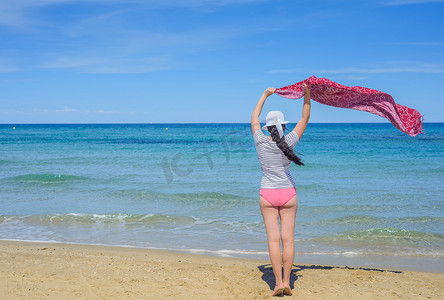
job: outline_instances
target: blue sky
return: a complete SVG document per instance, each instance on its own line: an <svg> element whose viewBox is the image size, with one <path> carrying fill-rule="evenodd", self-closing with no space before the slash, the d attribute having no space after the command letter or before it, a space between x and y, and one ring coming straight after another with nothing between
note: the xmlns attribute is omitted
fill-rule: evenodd
<svg viewBox="0 0 444 300"><path fill-rule="evenodd" d="M325 77L345 85L370 87L392 95L396 102L419 110L427 122L443 122L444 104L444 1L410 0L299 1L259 0L158 0L1 0L0 5L0 123L15 123L190 122L249 122L252 110L263 90L270 86L281 87L304 79L310 76ZM388 122L368 113L330 107L313 102L311 122ZM262 118L268 110L283 110L288 120L296 122L301 116L302 100L290 100L274 95L266 102Z"/></svg>

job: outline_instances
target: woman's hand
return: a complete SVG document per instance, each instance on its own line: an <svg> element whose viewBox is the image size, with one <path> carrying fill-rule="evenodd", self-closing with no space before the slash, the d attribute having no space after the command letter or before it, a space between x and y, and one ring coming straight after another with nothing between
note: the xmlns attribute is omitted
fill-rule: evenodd
<svg viewBox="0 0 444 300"><path fill-rule="evenodd" d="M273 94L276 90L275 88L267 88L263 93L259 100L254 109L251 117L251 121L252 133L254 134L255 131L260 130L260 125L259 116L262 110L264 103L268 97L269 96Z"/></svg>
<svg viewBox="0 0 444 300"><path fill-rule="evenodd" d="M274 92L275 94L276 88L267 88L264 93L267 97L273 94Z"/></svg>
<svg viewBox="0 0 444 300"><path fill-rule="evenodd" d="M310 91L311 86L309 84L303 83L302 88L303 86L304 98L305 101L305 98L308 98L308 100L311 98Z"/></svg>

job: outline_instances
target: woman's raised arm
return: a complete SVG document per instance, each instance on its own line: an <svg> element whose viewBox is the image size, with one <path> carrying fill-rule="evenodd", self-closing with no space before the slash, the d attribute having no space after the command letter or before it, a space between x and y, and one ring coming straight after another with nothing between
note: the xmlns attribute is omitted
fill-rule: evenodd
<svg viewBox="0 0 444 300"><path fill-rule="evenodd" d="M300 140L306 128L309 121L311 108L310 87L309 85L305 85L304 103L303 106L302 117L293 130L294 131L296 132Z"/></svg>
<svg viewBox="0 0 444 300"><path fill-rule="evenodd" d="M260 124L259 117L261 113L264 103L267 98L274 93L276 89L274 88L268 88L268 89L264 91L264 92L260 98L253 111L251 118L251 127L253 135L255 133L254 132L260 129Z"/></svg>

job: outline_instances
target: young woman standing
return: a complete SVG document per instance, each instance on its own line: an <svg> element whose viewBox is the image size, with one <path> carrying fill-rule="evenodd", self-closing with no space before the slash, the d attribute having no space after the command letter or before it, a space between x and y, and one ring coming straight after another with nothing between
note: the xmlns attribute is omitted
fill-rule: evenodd
<svg viewBox="0 0 444 300"><path fill-rule="evenodd" d="M294 181L290 173L290 167L291 161L299 165L303 165L299 157L295 155L293 150L305 131L309 120L311 107L310 96L310 87L306 85L304 99L302 117L292 131L286 135L284 135L286 121L282 113L278 111L272 111L267 114L266 125L261 128L270 132L269 138L261 130L259 118L266 99L275 92L275 88L268 88L262 95L255 107L251 117L251 126L256 149L263 173L260 194L260 206L267 234L269 255L276 280L273 296L284 294L291 295L290 278L294 257L294 231L297 206L297 196ZM282 253L280 246L282 240Z"/></svg>

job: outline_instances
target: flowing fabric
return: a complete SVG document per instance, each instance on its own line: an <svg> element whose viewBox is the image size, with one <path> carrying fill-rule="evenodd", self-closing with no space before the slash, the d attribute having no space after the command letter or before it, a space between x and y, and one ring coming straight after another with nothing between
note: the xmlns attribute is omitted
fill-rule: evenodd
<svg viewBox="0 0 444 300"><path fill-rule="evenodd" d="M283 97L291 99L298 99L303 97L304 93L303 83L307 84L311 86L310 91L311 99L323 104L341 108L347 108L365 111L378 115L387 119L397 128L403 132L411 136L415 136L423 132L423 123L421 114L416 110L396 103L390 95L376 90L358 86L350 87L342 85L325 78L317 78L313 76L307 79L292 85L276 89L275 93Z"/></svg>

